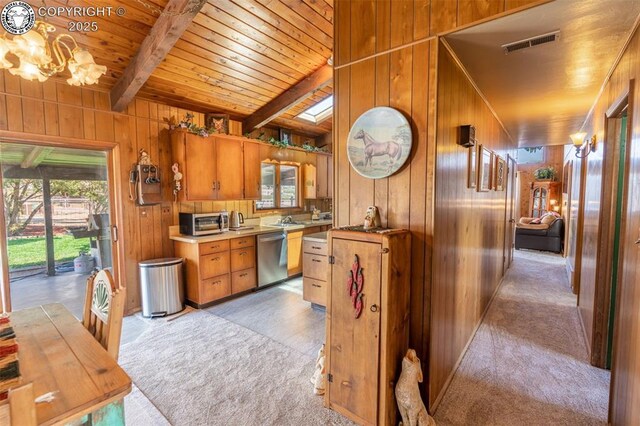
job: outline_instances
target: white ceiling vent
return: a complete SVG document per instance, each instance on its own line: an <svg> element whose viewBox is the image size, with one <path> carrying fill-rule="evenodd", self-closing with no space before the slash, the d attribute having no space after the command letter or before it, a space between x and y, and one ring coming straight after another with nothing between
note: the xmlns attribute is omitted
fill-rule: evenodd
<svg viewBox="0 0 640 426"><path fill-rule="evenodd" d="M560 31L553 31L555 32L548 33L541 35L532 37L527 39L505 44L501 46L505 54L508 54L518 50L520 50L532 47L539 45L557 41L560 36Z"/></svg>

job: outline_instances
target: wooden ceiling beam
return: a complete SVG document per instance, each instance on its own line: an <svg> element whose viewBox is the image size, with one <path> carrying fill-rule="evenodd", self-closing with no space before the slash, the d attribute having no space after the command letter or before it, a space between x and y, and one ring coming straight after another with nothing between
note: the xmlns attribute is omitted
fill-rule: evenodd
<svg viewBox="0 0 640 426"><path fill-rule="evenodd" d="M249 132L255 129L263 126L276 118L286 111L313 95L316 92L331 83L333 75L333 67L327 64L318 69L260 108L255 112L244 120L243 125L243 132Z"/></svg>
<svg viewBox="0 0 640 426"><path fill-rule="evenodd" d="M162 15L158 19L151 30L142 43L137 53L130 62L123 74L111 90L111 98L112 110L120 112L124 110L147 80L154 70L162 61L206 2L206 0L169 0Z"/></svg>

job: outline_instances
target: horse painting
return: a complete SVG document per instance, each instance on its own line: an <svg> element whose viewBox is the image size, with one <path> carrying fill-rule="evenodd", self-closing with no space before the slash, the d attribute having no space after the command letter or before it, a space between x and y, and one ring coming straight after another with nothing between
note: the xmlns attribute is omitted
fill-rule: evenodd
<svg viewBox="0 0 640 426"><path fill-rule="evenodd" d="M390 159L389 170L391 170L395 164L402 156L402 148L399 144L392 140L384 142L378 142L370 135L362 129L361 129L355 134L354 139L362 139L365 146L364 151L365 158L364 167L371 166L373 157L388 155Z"/></svg>

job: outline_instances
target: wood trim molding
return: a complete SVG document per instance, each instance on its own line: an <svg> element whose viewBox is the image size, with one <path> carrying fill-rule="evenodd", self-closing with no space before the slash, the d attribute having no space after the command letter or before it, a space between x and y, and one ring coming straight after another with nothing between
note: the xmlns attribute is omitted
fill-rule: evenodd
<svg viewBox="0 0 640 426"><path fill-rule="evenodd" d="M249 132L265 125L276 118L283 113L311 96L317 91L327 86L333 79L333 67L327 64L325 64L260 108L243 121L243 132Z"/></svg>
<svg viewBox="0 0 640 426"><path fill-rule="evenodd" d="M113 111L123 111L133 99L155 69L164 59L206 2L202 0L169 0L162 14L157 20L149 33L142 43L136 55L130 62L120 78L113 87L111 91L111 103ZM176 15L177 10L184 13Z"/></svg>
<svg viewBox="0 0 640 426"><path fill-rule="evenodd" d="M4 209L4 194L2 190L3 186L2 179L2 174L0 171L0 288L1 302L0 307L3 313L11 312L10 287L10 283L8 259L8 253L6 223Z"/></svg>
<svg viewBox="0 0 640 426"><path fill-rule="evenodd" d="M25 144L33 144L46 146L82 148L102 150L109 150L118 146L117 142L94 140L83 139L68 137L57 136L20 132L14 131L0 130L0 141Z"/></svg>

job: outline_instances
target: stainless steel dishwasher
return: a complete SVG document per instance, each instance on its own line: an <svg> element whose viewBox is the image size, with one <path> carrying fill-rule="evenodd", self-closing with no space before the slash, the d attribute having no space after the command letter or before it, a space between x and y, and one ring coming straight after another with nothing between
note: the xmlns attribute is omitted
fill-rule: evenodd
<svg viewBox="0 0 640 426"><path fill-rule="evenodd" d="M258 279L258 287L260 287L286 280L288 277L287 260L287 239L286 232L282 230L257 236Z"/></svg>

